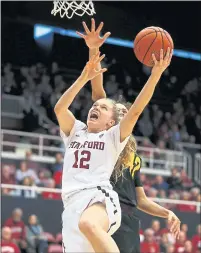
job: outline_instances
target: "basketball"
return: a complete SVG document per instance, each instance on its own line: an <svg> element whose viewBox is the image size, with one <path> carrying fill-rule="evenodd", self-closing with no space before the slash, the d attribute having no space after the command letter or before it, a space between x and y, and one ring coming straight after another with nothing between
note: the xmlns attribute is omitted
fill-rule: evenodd
<svg viewBox="0 0 201 253"><path fill-rule="evenodd" d="M157 27L151 26L153 27L148 27L140 31L137 35L134 41L134 52L136 56L139 61L147 66L152 67L154 63L152 59L152 54L154 53L158 61L160 58L160 50L163 49L164 51L164 57L166 53L168 48L173 49L174 47L173 41L169 33L163 29L159 27Z"/></svg>

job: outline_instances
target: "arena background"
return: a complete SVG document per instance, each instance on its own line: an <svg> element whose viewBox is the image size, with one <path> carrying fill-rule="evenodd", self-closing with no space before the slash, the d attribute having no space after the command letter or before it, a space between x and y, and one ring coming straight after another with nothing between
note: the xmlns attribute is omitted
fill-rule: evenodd
<svg viewBox="0 0 201 253"><path fill-rule="evenodd" d="M27 226L29 215L36 214L45 233L44 237L48 244L48 252L61 252L61 221L62 203L60 197L60 191L62 168L62 159L64 148L60 138L58 126L53 110L55 103L65 89L69 87L78 76L88 58L88 50L83 41L76 38L74 30L82 31L82 21L90 22L90 18L86 15L82 17L74 16L71 20L50 15L52 7L52 2L11 2L1 1L2 22L1 29L1 111L2 140L1 179L2 206L1 219L2 227L8 224L7 219L11 217L13 208L21 208L23 212L22 220ZM111 37L116 39L100 48L107 55L103 65L108 66L108 71L104 76L104 86L109 97L117 98L121 94L127 100L131 102L135 99L150 74L150 69L138 62L133 53L130 43L139 31L145 27L153 25L163 27L172 35L176 50L170 67L165 72L149 105L139 120L134 132L138 143L138 152L143 160L143 165L141 178L147 195L166 207L173 210L182 221L183 236L183 241L176 242L173 253L185 252L192 253L201 252L201 240L196 228L200 223L201 147L201 106L200 102L201 92L201 68L200 14L201 2L95 2L96 13L94 17L97 24L101 21L105 22L104 30L112 33ZM85 121L87 112L91 105L91 94L89 84L80 94L72 106L72 110L78 118ZM146 240L145 229L151 226L155 231L155 238L162 248L164 241L160 238L164 235L165 221L157 218L160 222L160 228L152 224L153 217L139 212L141 219L141 241ZM192 243L193 247L192 251L186 251L185 242L188 238ZM22 250L22 252L36 252L35 245ZM23 169L30 176L23 178ZM164 253L171 253L163 247Z"/></svg>

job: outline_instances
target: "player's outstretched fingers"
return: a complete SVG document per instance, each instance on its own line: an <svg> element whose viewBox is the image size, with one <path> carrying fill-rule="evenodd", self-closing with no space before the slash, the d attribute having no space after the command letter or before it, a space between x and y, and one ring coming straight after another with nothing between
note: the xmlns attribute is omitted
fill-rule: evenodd
<svg viewBox="0 0 201 253"><path fill-rule="evenodd" d="M91 22L91 32L95 32L95 21L92 17Z"/></svg>
<svg viewBox="0 0 201 253"><path fill-rule="evenodd" d="M85 31L87 35L88 33L89 35L90 31L87 26L85 22L83 21L82 23Z"/></svg>
<svg viewBox="0 0 201 253"><path fill-rule="evenodd" d="M77 31L76 30L76 34L83 38L84 39L86 39L86 36L83 34Z"/></svg>
<svg viewBox="0 0 201 253"><path fill-rule="evenodd" d="M164 58L163 49L161 49L160 52L160 65L164 64L163 63Z"/></svg>
<svg viewBox="0 0 201 253"><path fill-rule="evenodd" d="M112 33L108 32L103 36L102 40L105 41L111 34Z"/></svg>
<svg viewBox="0 0 201 253"><path fill-rule="evenodd" d="M152 55L152 58L153 60L155 66L158 62L156 58L154 52Z"/></svg>
<svg viewBox="0 0 201 253"><path fill-rule="evenodd" d="M97 34L98 32L98 35L101 31L104 25L104 24L105 23L101 22L96 31Z"/></svg>

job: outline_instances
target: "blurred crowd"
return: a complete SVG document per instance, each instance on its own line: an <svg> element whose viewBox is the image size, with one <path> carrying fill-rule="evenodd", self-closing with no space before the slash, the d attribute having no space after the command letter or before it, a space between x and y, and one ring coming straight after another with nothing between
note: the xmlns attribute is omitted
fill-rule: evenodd
<svg viewBox="0 0 201 253"><path fill-rule="evenodd" d="M40 163L36 162L31 159L32 154L27 151L25 160L23 160L18 163L14 162L6 163L2 160L1 179L1 183L6 184L16 184L26 186L32 186L45 187L51 189L61 189L61 183L63 163L63 153L57 153L55 157L55 163L51 164ZM146 175L141 172L141 181L147 196L154 198L166 198L201 202L201 191L188 177L185 170L180 170L174 167L171 171L171 176L167 177ZM61 193L45 191L39 193L33 189L9 189L4 187L2 190L2 195L13 196L22 196L26 198L33 198L54 199L61 199L60 194ZM196 212L196 206L192 205L170 204L164 204L164 206L170 209L175 209L186 212Z"/></svg>
<svg viewBox="0 0 201 253"><path fill-rule="evenodd" d="M182 224L179 239L175 239L171 234L169 231L168 226L168 222L165 228L162 228L159 220L152 220L150 227L144 230L140 230L141 249L141 253L146 253L150 252L159 253L200 253L201 251L201 225L198 225L196 229L196 235L195 235L191 238L189 238L188 233L188 225L186 224Z"/></svg>
<svg viewBox="0 0 201 253"><path fill-rule="evenodd" d="M27 221L24 221L23 216L23 211L19 208L17 208L12 211L11 217L4 221L2 228L1 235L1 252L30 253L62 253L62 237L61 233L54 235L44 230L43 225L39 221L38 217L33 214L29 216ZM189 237L188 224L181 224L181 231L179 239L174 238L169 231L168 226L168 222L166 223L166 227L162 227L160 221L156 219L153 219L149 227L144 230L140 229L141 253L201 253L201 223L194 229L194 235Z"/></svg>
<svg viewBox="0 0 201 253"><path fill-rule="evenodd" d="M3 225L1 233L1 252L4 253L10 252L17 253L52 253L56 253L62 252L62 235L59 233L55 239L50 233L44 231L42 224L41 225L37 216L33 214L29 216L25 223L23 219L23 212L21 208L17 208L13 210L11 217L6 220Z"/></svg>
<svg viewBox="0 0 201 253"><path fill-rule="evenodd" d="M2 94L9 94L23 97L21 104L24 117L23 131L35 131L39 128L45 128L48 133L58 133L58 128L52 124L48 129L44 123L44 119L52 122L57 123L53 109L55 104L62 94L72 83L77 77L79 72L72 77L68 76L65 69L60 67L57 62L53 62L49 67L41 63L29 66L16 67L9 63L3 65L1 78L2 84ZM145 136L154 143L163 143L164 148L174 148L176 142L181 142L199 143L201 140L201 108L199 99L201 95L201 77L196 77L186 84L181 91L180 95L174 103L164 110L163 107L156 103L149 106L143 113L139 120L134 135ZM123 78L119 78L116 59L108 60L107 57L103 64L108 70L104 77L104 85L107 95L112 98L117 99L121 96L126 100L132 101L137 95L135 88L137 83L143 85L144 81L135 79L129 74L127 70L122 70L123 74ZM72 112L81 120L86 121L88 110L92 104L90 86L85 86L76 98L71 108ZM167 70L164 75L167 88L172 89L171 92L174 92L173 87L177 85L177 76L171 76ZM143 66L142 72L146 79L150 73L150 69ZM85 110L82 110L84 104Z"/></svg>

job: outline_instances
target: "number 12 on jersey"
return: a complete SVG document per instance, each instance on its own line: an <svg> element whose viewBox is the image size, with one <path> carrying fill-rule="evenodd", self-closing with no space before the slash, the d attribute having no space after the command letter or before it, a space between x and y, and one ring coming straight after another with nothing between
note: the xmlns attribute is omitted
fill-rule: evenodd
<svg viewBox="0 0 201 253"><path fill-rule="evenodd" d="M74 153L75 157L75 161L73 165L73 168L88 169L89 169L89 164L91 156L91 152L86 150L84 150L80 152L78 151L80 150L76 150Z"/></svg>

